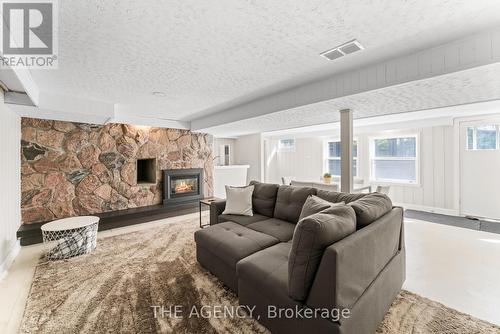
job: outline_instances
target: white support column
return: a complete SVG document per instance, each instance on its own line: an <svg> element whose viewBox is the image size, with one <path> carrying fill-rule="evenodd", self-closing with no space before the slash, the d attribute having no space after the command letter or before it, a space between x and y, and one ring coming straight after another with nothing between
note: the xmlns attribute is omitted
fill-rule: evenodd
<svg viewBox="0 0 500 334"><path fill-rule="evenodd" d="M341 137L340 135L341 143L341 191L346 193L350 193L353 188L353 155L353 122L352 111L349 109L340 110L340 127Z"/></svg>

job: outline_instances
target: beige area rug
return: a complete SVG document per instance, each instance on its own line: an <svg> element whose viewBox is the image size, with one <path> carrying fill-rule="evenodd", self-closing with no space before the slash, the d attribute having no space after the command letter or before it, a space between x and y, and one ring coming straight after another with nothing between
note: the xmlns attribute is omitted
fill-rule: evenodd
<svg viewBox="0 0 500 334"><path fill-rule="evenodd" d="M196 218L185 221L116 236L99 238L97 250L92 254L67 260L52 262L41 260L36 269L20 330L23 333L261 333L268 333L259 323L249 318L223 318L187 317L193 308L200 310L202 305L238 305L237 297L221 285L216 278L202 269L196 262L193 234L198 228ZM500 333L500 328L403 290L393 304L377 332L382 333ZM177 318L167 316L161 317L159 307L155 319L153 306L164 306L163 312L168 311L170 305L179 305L183 315ZM176 312L170 307L171 315Z"/></svg>

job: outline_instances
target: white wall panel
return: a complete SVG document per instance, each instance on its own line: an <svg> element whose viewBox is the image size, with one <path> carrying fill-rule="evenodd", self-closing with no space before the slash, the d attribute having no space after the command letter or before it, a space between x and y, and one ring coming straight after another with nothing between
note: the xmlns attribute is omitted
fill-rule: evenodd
<svg viewBox="0 0 500 334"><path fill-rule="evenodd" d="M262 136L259 134L243 136L236 139L234 143L234 162L238 165L250 165L247 176L247 183L252 180L262 181L263 177L263 145Z"/></svg>
<svg viewBox="0 0 500 334"><path fill-rule="evenodd" d="M296 139L296 146L295 151L289 152L278 152L278 139L272 139L268 140L269 145L269 153L266 159L267 165L266 182L281 183L281 177L286 176L292 176L299 180L312 180L316 181L320 179L323 173L323 140L319 137L312 138L304 138Z"/></svg>
<svg viewBox="0 0 500 334"><path fill-rule="evenodd" d="M214 138L213 157L214 155L215 162L222 162L223 160L224 152L220 150L222 145L229 145L230 149L230 159L229 164L234 164L235 159L234 156L234 148L236 141L235 139L231 138Z"/></svg>
<svg viewBox="0 0 500 334"><path fill-rule="evenodd" d="M445 185L445 208L458 209L458 207L455 207L455 193L458 192L458 187L455 186L455 175L456 169L454 165L455 161L455 155L454 131L453 127L449 126L444 128L444 137L445 149L444 153L445 157L444 159Z"/></svg>
<svg viewBox="0 0 500 334"><path fill-rule="evenodd" d="M447 213L457 210L454 200L454 192L458 191L455 185L454 170L454 132L452 126L435 126L390 133L420 133L420 185L391 185L390 196L395 203L407 204L412 207L427 209L445 209ZM266 166L265 181L270 182L281 182L281 176L293 176L300 180L318 180L323 172L323 142L325 137L318 137L296 138L296 152L281 152L277 150L279 140L273 137L266 139L266 152L265 156ZM356 134L356 129L354 136L358 143L358 150L359 176L366 184L370 184L369 137L380 133L368 133Z"/></svg>
<svg viewBox="0 0 500 334"><path fill-rule="evenodd" d="M0 278L15 256L19 247L17 243L16 233L21 221L20 216L20 143L21 136L20 123L20 117L12 111L5 107L2 90L0 90L0 141L2 144L2 158L0 161L0 190L0 210L1 214L0 223Z"/></svg>

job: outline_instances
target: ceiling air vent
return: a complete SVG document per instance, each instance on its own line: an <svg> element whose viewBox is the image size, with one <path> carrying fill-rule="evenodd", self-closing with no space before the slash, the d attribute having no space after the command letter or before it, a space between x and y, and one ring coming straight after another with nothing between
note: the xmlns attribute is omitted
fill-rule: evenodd
<svg viewBox="0 0 500 334"><path fill-rule="evenodd" d="M348 42L329 50L322 53L320 55L330 60L334 60L346 55L349 54L365 49L364 48L357 40L353 40Z"/></svg>
<svg viewBox="0 0 500 334"><path fill-rule="evenodd" d="M338 49L334 49L325 52L321 54L324 57L330 60L334 60L343 56L345 55L340 51Z"/></svg>

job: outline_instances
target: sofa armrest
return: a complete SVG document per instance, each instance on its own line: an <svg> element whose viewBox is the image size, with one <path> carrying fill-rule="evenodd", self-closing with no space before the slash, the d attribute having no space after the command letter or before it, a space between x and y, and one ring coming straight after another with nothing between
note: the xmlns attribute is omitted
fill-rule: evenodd
<svg viewBox="0 0 500 334"><path fill-rule="evenodd" d="M213 225L218 223L218 216L221 215L225 208L226 202L226 200L215 200L210 203L210 225Z"/></svg>
<svg viewBox="0 0 500 334"><path fill-rule="evenodd" d="M357 301L393 257L404 249L403 228L403 208L396 207L369 225L328 247L324 253L306 302L308 306L318 308L324 307L329 308L352 308Z"/></svg>

